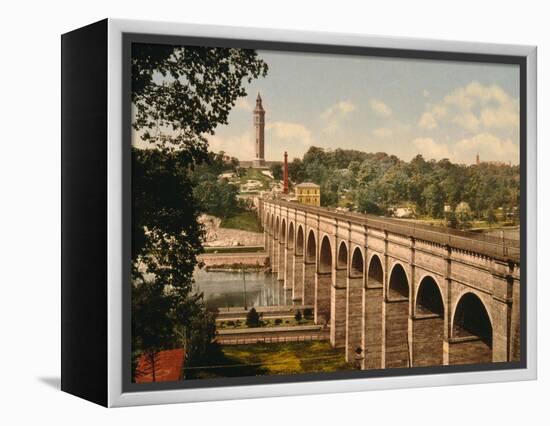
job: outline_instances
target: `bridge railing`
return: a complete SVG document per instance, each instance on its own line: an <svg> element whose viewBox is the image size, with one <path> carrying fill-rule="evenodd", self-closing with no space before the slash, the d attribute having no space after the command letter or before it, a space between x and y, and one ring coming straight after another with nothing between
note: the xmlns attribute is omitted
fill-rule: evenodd
<svg viewBox="0 0 550 426"><path fill-rule="evenodd" d="M449 246L458 249L481 254L501 259L519 262L520 256L520 241L453 229L428 225L371 215L351 212L343 212L329 208L312 206L281 200L264 200L261 202L297 209L322 216L348 221L372 228L422 240Z"/></svg>

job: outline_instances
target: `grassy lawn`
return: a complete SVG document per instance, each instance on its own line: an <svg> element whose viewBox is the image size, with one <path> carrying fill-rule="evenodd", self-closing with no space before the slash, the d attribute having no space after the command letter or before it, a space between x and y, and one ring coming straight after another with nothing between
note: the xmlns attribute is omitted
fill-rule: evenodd
<svg viewBox="0 0 550 426"><path fill-rule="evenodd" d="M243 170L246 172L240 177L235 180L240 184L245 184L249 180L257 180L262 183L262 187L257 189L264 190L269 189L270 185L273 181L272 179L262 173L260 169L248 168Z"/></svg>
<svg viewBox="0 0 550 426"><path fill-rule="evenodd" d="M220 227L225 228L236 229L248 231L253 232L263 232L259 219L255 213L251 211L244 210L229 218L222 220Z"/></svg>
<svg viewBox="0 0 550 426"><path fill-rule="evenodd" d="M353 366L345 362L344 349L332 349L328 341L320 341L316 342L303 342L220 346L220 353L209 361L209 367L188 370L187 378L207 378L261 375L294 374L321 372L330 372L353 369Z"/></svg>

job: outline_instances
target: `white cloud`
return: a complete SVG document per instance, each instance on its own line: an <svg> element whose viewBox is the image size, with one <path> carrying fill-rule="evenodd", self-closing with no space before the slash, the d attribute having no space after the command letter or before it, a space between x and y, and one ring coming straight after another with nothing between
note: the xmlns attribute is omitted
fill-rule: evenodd
<svg viewBox="0 0 550 426"><path fill-rule="evenodd" d="M347 100L343 100L331 106L321 113L321 119L330 119L341 116L346 115L356 110L356 106L352 102Z"/></svg>
<svg viewBox="0 0 550 426"><path fill-rule="evenodd" d="M511 159L516 164L519 160L519 147L509 139L502 139L490 133L480 133L470 138L466 138L459 141L455 144L455 156L464 162L472 162L478 152L481 160L500 161L504 161Z"/></svg>
<svg viewBox="0 0 550 426"><path fill-rule="evenodd" d="M288 151L289 157L301 157L305 151L313 144L313 139L311 131L301 123L280 121L266 123L266 141L265 145L266 153L266 159L282 159L284 151Z"/></svg>
<svg viewBox="0 0 550 426"><path fill-rule="evenodd" d="M469 164L473 163L478 152L482 161L511 161L516 164L519 160L519 147L509 139L502 139L490 133L483 132L469 138L465 138L451 143L440 143L431 138L416 138L412 142L416 149L427 159L433 159L438 160L447 158L454 162Z"/></svg>
<svg viewBox="0 0 550 426"><path fill-rule="evenodd" d="M485 127L490 128L519 128L519 112L514 106L509 105L507 106L502 106L499 108L486 108L481 111L481 121Z"/></svg>
<svg viewBox="0 0 550 426"><path fill-rule="evenodd" d="M445 96L440 103L430 106L419 121L419 126L423 128L435 128L432 125L442 120L446 120L457 125L462 128L472 132L477 132L481 129L516 129L519 125L519 105L518 100L513 98L498 85L486 86L474 80L467 85L456 89ZM432 114L430 118L425 114Z"/></svg>
<svg viewBox="0 0 550 426"><path fill-rule="evenodd" d="M443 144L439 144L435 142L432 138L417 138L412 141L413 145L417 148L419 153L423 155L427 159L435 159L450 158L451 154L447 145Z"/></svg>
<svg viewBox="0 0 550 426"><path fill-rule="evenodd" d="M430 130L436 128L437 126L437 122L435 118L433 113L429 112L425 112L421 117L417 125L421 128Z"/></svg>
<svg viewBox="0 0 550 426"><path fill-rule="evenodd" d="M453 118L453 122L457 124L467 130L475 132L479 129L480 121L476 115L469 111L459 114Z"/></svg>
<svg viewBox="0 0 550 426"><path fill-rule="evenodd" d="M238 109L250 112L254 109L253 108L251 104L245 97L240 97L242 98L238 98L235 105L235 109Z"/></svg>
<svg viewBox="0 0 550 426"><path fill-rule="evenodd" d="M348 115L354 112L357 108L352 102L347 100L343 100L331 106L321 113L320 118L326 123L322 131L334 133L333 132L340 128L341 123L345 120Z"/></svg>
<svg viewBox="0 0 550 426"><path fill-rule="evenodd" d="M266 123L265 134L265 158L268 160L282 160L284 151L288 151L289 158L301 157L306 150L313 144L313 139L311 131L301 123L280 121ZM250 129L241 134L229 136L211 135L207 135L210 150L214 152L224 151L228 155L236 157L243 161L249 161L254 159L255 154L254 131Z"/></svg>
<svg viewBox="0 0 550 426"><path fill-rule="evenodd" d="M369 102L370 107L374 113L381 117L388 117L392 115L392 111L391 108L382 101L378 99L372 98Z"/></svg>
<svg viewBox="0 0 550 426"><path fill-rule="evenodd" d="M208 135L207 137L209 144L209 150L215 152L223 151L230 156L234 156L242 160L252 160L255 156L254 138L251 130L249 130L239 135L227 137L223 137L216 135Z"/></svg>
<svg viewBox="0 0 550 426"><path fill-rule="evenodd" d="M385 139L389 138L393 135L393 131L391 129L385 128L377 128L372 131L373 136L374 136L381 139Z"/></svg>

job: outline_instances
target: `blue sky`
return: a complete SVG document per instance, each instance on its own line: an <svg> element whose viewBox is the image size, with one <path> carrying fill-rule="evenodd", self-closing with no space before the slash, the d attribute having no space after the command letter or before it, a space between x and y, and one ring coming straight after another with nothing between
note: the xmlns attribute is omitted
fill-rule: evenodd
<svg viewBox="0 0 550 426"><path fill-rule="evenodd" d="M243 160L252 159L254 155L252 111L257 93L261 92L266 112L266 160L281 160L285 149L291 158L301 157L311 144L327 148L352 148L369 152L386 151L407 161L419 152L429 159L449 158L453 161L469 164L475 161L477 151L482 159L519 163L519 67L512 65L478 64L440 61L378 58L371 57L260 51L259 55L269 64L268 76L255 81L247 87L248 96L240 100L229 116L229 124L218 128L215 136L209 138L212 150L222 150Z"/></svg>
<svg viewBox="0 0 550 426"><path fill-rule="evenodd" d="M282 160L284 151L288 151L289 158L301 157L311 145L332 149L349 148L370 152L384 151L408 161L419 152L427 159L449 158L453 162L472 164L478 151L482 160L502 161L519 164L519 67L514 65L482 64L426 60L394 59L370 57L267 51L258 51L259 56L270 66L267 77L256 80L246 87L248 95L238 100L228 119L230 124L216 128L216 134L208 137L211 149L217 152L221 150L242 160L251 160L254 156L254 146L252 112L257 94L261 92L266 112L266 160Z"/></svg>

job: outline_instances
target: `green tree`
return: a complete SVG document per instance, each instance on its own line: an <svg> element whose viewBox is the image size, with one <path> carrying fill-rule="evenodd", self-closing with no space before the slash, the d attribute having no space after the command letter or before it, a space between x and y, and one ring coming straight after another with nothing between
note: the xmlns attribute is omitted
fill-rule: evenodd
<svg viewBox="0 0 550 426"><path fill-rule="evenodd" d="M195 196L201 206L201 210L207 213L218 217L225 218L232 216L238 211L238 202L237 198L238 192L238 188L224 179L220 180L216 179L204 179L197 184L194 189Z"/></svg>
<svg viewBox="0 0 550 426"><path fill-rule="evenodd" d="M246 325L249 327L257 327L260 325L260 321L261 317L254 307L248 311L246 318Z"/></svg>
<svg viewBox="0 0 550 426"><path fill-rule="evenodd" d="M171 304L171 300L164 295L164 285L160 282L147 282L143 281L134 286L132 293L132 336L134 345L143 349L139 354L144 356L146 361L146 369L143 371L137 369L137 358L133 359L134 377L151 373L153 382L156 380L158 353L161 350L168 347L173 344L174 332L173 325L170 316Z"/></svg>
<svg viewBox="0 0 550 426"><path fill-rule="evenodd" d="M446 222L446 226L450 228L456 229L459 228L459 223L456 215L454 211L445 214Z"/></svg>
<svg viewBox="0 0 550 426"><path fill-rule="evenodd" d="M460 202L457 206L455 210L456 217L458 222L459 229L467 229L471 227L472 213L470 206L467 202Z"/></svg>
<svg viewBox="0 0 550 426"><path fill-rule="evenodd" d="M301 159L295 158L289 163L288 167L289 179L294 182L299 183L303 182L305 179L305 172L303 163Z"/></svg>
<svg viewBox="0 0 550 426"><path fill-rule="evenodd" d="M422 197L424 198L425 202L426 213L430 216L434 218L438 218L442 216L443 212L444 204L444 194L439 185L431 183L427 186L422 193Z"/></svg>
<svg viewBox="0 0 550 426"><path fill-rule="evenodd" d="M278 181L282 179L283 178L283 174L282 165L279 163L275 163L270 166L270 170L272 174L274 179Z"/></svg>
<svg viewBox="0 0 550 426"><path fill-rule="evenodd" d="M497 222L497 218L495 214L495 209L493 205L490 205L487 210L486 213L486 219L489 224L492 224Z"/></svg>
<svg viewBox="0 0 550 426"><path fill-rule="evenodd" d="M192 294L193 271L197 262L196 255L202 251L201 239L203 232L197 221L202 207L194 195L191 171L198 165L208 160L206 134L212 134L218 125L227 123L228 114L238 98L247 95L243 84L267 73L267 66L253 50L134 43L132 47L132 102L135 109L135 117L132 123L141 140L149 144L150 149L142 150L134 149L132 153L132 186L133 204L132 227L132 351L134 368L138 355L150 353L153 363L157 351L183 343L188 357L193 359L212 343L213 317L206 311L201 295Z"/></svg>

